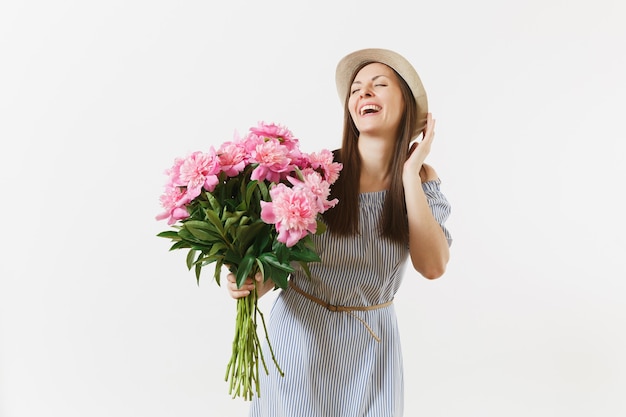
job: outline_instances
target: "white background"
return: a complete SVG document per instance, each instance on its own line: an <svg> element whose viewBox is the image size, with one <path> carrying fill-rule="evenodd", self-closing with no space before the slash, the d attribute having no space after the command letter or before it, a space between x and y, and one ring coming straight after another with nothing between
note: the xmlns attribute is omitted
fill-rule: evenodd
<svg viewBox="0 0 626 417"><path fill-rule="evenodd" d="M395 49L414 63L426 87L438 130L429 162L437 168L454 211L448 223L455 239L447 275L433 283L409 272L396 299L405 356L407 416L621 416L626 414L625 253L624 221L626 56L625 6L622 1L364 1L300 2L118 1L67 1L13 1L0 5L0 167L2 238L0 296L0 416L5 417L57 416L76 417L245 416L249 404L229 397L223 378L234 327L235 302L211 280L211 267L198 285L184 265L184 252L168 252L169 241L155 237L167 224L155 221L167 169L175 157L217 145L262 120L284 124L298 136L305 151L338 147L343 113L334 86L335 64L346 53L369 46ZM267 314L273 300L271 295L261 305Z"/></svg>

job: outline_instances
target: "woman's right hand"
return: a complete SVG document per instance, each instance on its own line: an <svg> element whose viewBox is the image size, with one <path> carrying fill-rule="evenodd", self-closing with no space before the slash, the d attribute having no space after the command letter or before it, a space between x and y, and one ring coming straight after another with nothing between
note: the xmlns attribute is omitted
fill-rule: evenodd
<svg viewBox="0 0 626 417"><path fill-rule="evenodd" d="M233 273L229 272L227 275L227 282L226 286L228 291L232 298L237 299L248 296L254 289L256 284L257 298L260 298L275 287L274 282L269 278L265 279L260 271L256 273L254 278L255 282L250 278L246 279L241 288L237 288L236 277Z"/></svg>
<svg viewBox="0 0 626 417"><path fill-rule="evenodd" d="M241 287L242 288L237 288L236 278L234 274L229 272L227 275L227 289L232 298L237 299L242 298L250 294L253 289L255 288L255 284L251 278L248 278ZM260 288L263 283L263 276L259 271L255 276L256 281L256 285Z"/></svg>

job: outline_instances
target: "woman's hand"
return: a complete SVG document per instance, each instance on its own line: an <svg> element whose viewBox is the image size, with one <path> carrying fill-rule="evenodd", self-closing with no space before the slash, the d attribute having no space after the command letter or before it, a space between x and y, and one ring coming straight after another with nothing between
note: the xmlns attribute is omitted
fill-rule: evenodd
<svg viewBox="0 0 626 417"><path fill-rule="evenodd" d="M435 119L432 118L432 113L428 113L427 118L427 122L423 132L423 138L420 142L414 141L409 150L408 158L404 165L404 170L403 175L413 177L411 176L420 175L422 182L436 179L437 175L433 168L423 163L430 152L434 136Z"/></svg>
<svg viewBox="0 0 626 417"><path fill-rule="evenodd" d="M237 298L242 298L250 294L253 289L254 291L255 285L260 286L263 284L263 277L261 273L257 272L255 276L256 284L251 278L247 278L241 288L237 288L236 277L234 274L229 272L227 275L227 289L232 298L239 299Z"/></svg>
<svg viewBox="0 0 626 417"><path fill-rule="evenodd" d="M240 288L237 288L236 278L235 275L229 272L227 275L227 289L232 298L237 299L248 296L254 289L256 284L258 299L275 287L274 282L270 279L264 280L263 276L260 271L256 273L254 281L249 277Z"/></svg>

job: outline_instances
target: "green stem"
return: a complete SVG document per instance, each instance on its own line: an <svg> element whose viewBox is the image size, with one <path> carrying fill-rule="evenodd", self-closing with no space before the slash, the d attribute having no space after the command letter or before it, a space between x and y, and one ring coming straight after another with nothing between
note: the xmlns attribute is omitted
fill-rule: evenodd
<svg viewBox="0 0 626 417"><path fill-rule="evenodd" d="M281 377L284 377L284 373L280 367L277 361L270 341L268 332L263 314L255 303L255 310L261 318L261 321L263 326L264 332L273 361ZM268 370L262 353L261 351L261 357L266 374L268 374Z"/></svg>
<svg viewBox="0 0 626 417"><path fill-rule="evenodd" d="M257 331L257 312L260 317L271 354L280 375L285 376L277 361L270 340L263 314L258 307L258 295L256 287L249 295L237 300L237 310L235 328L235 336L233 340L231 356L227 366L225 380L229 382L229 394L234 398L238 396L242 397L246 400L251 400L254 393L260 398L259 358L266 375L269 373L264 357L259 337Z"/></svg>

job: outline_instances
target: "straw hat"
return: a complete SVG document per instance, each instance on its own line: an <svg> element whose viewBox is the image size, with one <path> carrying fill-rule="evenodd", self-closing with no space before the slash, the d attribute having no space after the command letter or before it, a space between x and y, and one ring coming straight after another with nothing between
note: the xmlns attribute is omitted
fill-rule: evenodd
<svg viewBox="0 0 626 417"><path fill-rule="evenodd" d="M420 78L413 66L404 57L393 51L385 49L370 48L356 51L347 55L339 61L336 70L336 85L340 100L343 103L347 96L353 74L358 67L366 63L377 62L382 63L392 68L401 76L411 89L417 106L418 115L417 116L418 123L416 129L413 133L413 137L417 137L421 133L425 126L427 117L428 109L427 95Z"/></svg>

